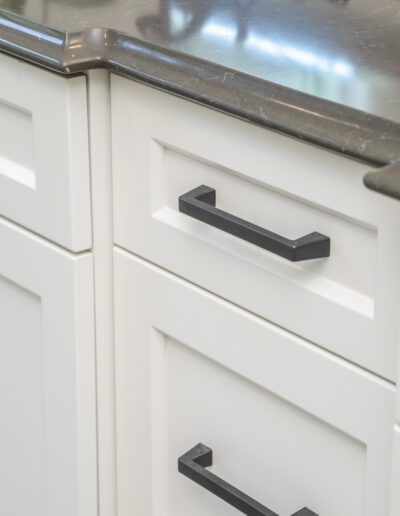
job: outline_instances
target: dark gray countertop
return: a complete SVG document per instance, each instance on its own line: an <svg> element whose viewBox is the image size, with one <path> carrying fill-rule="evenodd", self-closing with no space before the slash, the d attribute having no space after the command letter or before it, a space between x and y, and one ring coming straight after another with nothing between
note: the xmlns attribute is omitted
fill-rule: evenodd
<svg viewBox="0 0 400 516"><path fill-rule="evenodd" d="M400 74L398 70L400 59L400 0L0 0L0 50L10 53L64 74L83 72L91 68L104 67L119 74L136 79L257 124L284 132L377 166L391 164L400 158ZM395 197L400 195L397 166L367 176L368 186Z"/></svg>

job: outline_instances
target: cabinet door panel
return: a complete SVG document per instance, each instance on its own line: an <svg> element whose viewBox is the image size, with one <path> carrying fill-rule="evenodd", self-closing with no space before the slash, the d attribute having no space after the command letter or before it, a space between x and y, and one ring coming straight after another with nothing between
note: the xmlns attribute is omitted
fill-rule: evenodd
<svg viewBox="0 0 400 516"><path fill-rule="evenodd" d="M93 289L92 280L92 258L88 254L75 257L0 219L0 401L0 514L10 516L95 516L97 512L96 501L96 440L95 415Z"/></svg>
<svg viewBox="0 0 400 516"><path fill-rule="evenodd" d="M392 431L394 407L394 386L178 278L120 250L115 250L116 377L117 419L118 495L119 516L174 516L214 514L225 516L237 514L236 510L177 472L177 458L201 442L213 449L214 463L211 469L214 473L280 515L289 515L306 506L322 516L372 516L388 514Z"/></svg>
<svg viewBox="0 0 400 516"><path fill-rule="evenodd" d="M86 80L83 76L66 79L4 55L0 55L1 82L0 87L0 215L18 223L73 251L82 251L91 247L90 189L89 154L86 91Z"/></svg>

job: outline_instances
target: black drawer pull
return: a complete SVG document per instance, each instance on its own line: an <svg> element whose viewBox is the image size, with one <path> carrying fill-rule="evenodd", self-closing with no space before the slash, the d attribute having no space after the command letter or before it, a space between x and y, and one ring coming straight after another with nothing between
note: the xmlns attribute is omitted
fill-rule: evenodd
<svg viewBox="0 0 400 516"><path fill-rule="evenodd" d="M295 240L288 239L216 208L216 191L208 186L202 185L179 197L179 211L194 218L242 239L291 261L303 261L330 256L330 238L317 232L314 232Z"/></svg>
<svg viewBox="0 0 400 516"><path fill-rule="evenodd" d="M204 488L234 507L247 516L278 516L277 514L240 491L204 468L212 466L213 458L213 454L212 449L200 443L178 459L178 471ZM307 508L302 508L291 516L318 516L316 513Z"/></svg>

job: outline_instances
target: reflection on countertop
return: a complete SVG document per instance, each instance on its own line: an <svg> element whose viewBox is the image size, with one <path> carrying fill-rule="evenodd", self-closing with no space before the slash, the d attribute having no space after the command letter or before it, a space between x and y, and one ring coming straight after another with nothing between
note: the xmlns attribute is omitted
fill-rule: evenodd
<svg viewBox="0 0 400 516"><path fill-rule="evenodd" d="M288 87L400 122L400 107L398 63L400 59L400 0L0 0L1 8L62 31L73 32L92 27L107 27L168 49L194 56Z"/></svg>

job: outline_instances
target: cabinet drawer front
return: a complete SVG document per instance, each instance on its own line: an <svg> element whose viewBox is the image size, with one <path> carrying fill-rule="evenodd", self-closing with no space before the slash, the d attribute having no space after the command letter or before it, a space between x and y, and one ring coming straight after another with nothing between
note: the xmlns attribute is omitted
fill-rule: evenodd
<svg viewBox="0 0 400 516"><path fill-rule="evenodd" d="M86 77L67 79L0 54L1 83L0 81L0 215L18 223L73 251L81 251L91 247L90 190L86 93Z"/></svg>
<svg viewBox="0 0 400 516"><path fill-rule="evenodd" d="M0 415L0 514L12 516L97 516L94 350L93 268L91 255L75 257L13 225L0 219Z"/></svg>
<svg viewBox="0 0 400 516"><path fill-rule="evenodd" d="M393 385L370 374L198 288L121 250L115 250L115 263L117 465L119 516L185 515L202 516L206 514L235 515L237 510L177 472L177 459L200 442L214 450L212 472L279 515L289 515L306 506L321 516L371 516L388 514L394 398Z"/></svg>
<svg viewBox="0 0 400 516"><path fill-rule="evenodd" d="M394 286L399 280L400 245L394 236L400 229L400 209L397 203L366 190L362 182L366 166L298 141L251 125L119 77L112 77L115 240L117 244L285 328L391 380L395 379L398 295ZM253 225L291 240L316 232L331 238L330 257L296 262L290 261L247 241L253 238L246 228ZM179 198L204 184L216 191L216 206L234 227L222 230L215 226L215 220L207 223L179 211ZM237 218L244 222L246 234L238 227Z"/></svg>

